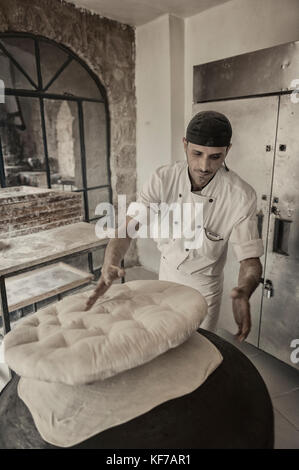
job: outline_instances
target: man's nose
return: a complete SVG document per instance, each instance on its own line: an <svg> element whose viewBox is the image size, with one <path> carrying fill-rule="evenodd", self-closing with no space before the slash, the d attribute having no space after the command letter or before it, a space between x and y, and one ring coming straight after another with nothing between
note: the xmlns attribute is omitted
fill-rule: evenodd
<svg viewBox="0 0 299 470"><path fill-rule="evenodd" d="M201 163L199 170L199 171L203 173L210 172L210 165L208 161L207 160L203 160Z"/></svg>

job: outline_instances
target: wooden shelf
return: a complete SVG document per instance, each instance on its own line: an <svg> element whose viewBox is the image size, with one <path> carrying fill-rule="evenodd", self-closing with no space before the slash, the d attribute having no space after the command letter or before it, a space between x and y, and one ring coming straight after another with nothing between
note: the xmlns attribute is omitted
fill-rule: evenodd
<svg viewBox="0 0 299 470"><path fill-rule="evenodd" d="M6 279L6 287L9 311L13 311L35 303L50 297L64 292L76 287L87 284L93 279L93 275L62 262L59 262L42 268L22 274L10 277Z"/></svg>

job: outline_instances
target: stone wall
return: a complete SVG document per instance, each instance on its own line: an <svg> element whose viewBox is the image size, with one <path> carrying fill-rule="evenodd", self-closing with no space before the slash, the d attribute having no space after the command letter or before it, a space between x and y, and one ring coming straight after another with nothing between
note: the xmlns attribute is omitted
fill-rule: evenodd
<svg viewBox="0 0 299 470"><path fill-rule="evenodd" d="M113 202L116 206L118 193L127 195L128 202L135 200L136 194L136 109L135 86L135 33L132 27L116 22L77 8L68 3L56 0L0 0L0 32L28 32L48 38L69 48L86 63L97 76L106 90L109 108L111 137L110 152L111 179L113 194ZM131 265L137 262L136 248L134 242L126 258L126 265Z"/></svg>
<svg viewBox="0 0 299 470"><path fill-rule="evenodd" d="M70 224L77 223L83 221L83 203L82 194L77 192L56 191L47 189L22 187L0 189L0 239L7 239L47 230Z"/></svg>

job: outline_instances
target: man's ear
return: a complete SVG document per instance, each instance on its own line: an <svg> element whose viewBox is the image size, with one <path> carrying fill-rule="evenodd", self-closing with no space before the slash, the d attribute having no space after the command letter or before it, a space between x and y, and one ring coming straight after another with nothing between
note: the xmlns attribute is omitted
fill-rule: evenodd
<svg viewBox="0 0 299 470"><path fill-rule="evenodd" d="M226 155L227 155L232 146L232 142L228 147L227 145Z"/></svg>
<svg viewBox="0 0 299 470"><path fill-rule="evenodd" d="M188 142L184 136L182 140L183 141L184 147L184 151L186 151L187 150Z"/></svg>

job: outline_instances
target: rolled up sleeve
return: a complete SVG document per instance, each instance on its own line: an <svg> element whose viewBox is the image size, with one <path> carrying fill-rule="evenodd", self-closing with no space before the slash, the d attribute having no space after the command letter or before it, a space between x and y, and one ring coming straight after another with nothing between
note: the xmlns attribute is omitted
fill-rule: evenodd
<svg viewBox="0 0 299 470"><path fill-rule="evenodd" d="M233 227L229 240L233 247L236 257L239 262L245 259L251 258L260 257L264 254L264 247L262 239L259 236L257 224L257 199L256 194L254 191L247 202L243 204L242 214L237 222Z"/></svg>
<svg viewBox="0 0 299 470"><path fill-rule="evenodd" d="M150 214L151 210L155 215L158 211L158 208L161 201L161 180L159 176L158 171L155 171L148 179L143 185L141 190L137 196L137 201L130 204L127 211L127 215L133 218L136 217L136 212L140 213L139 214L138 219L141 224L145 223L150 224Z"/></svg>

